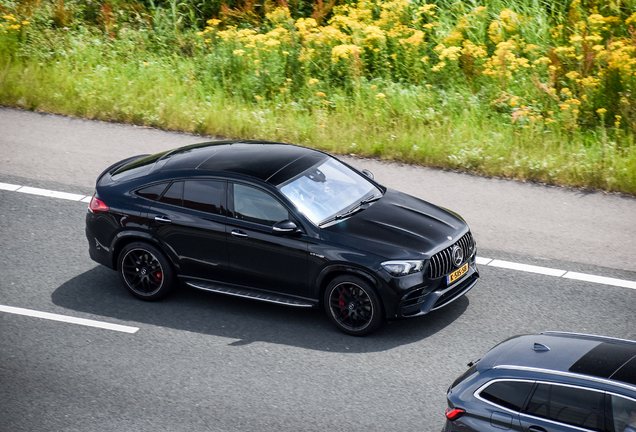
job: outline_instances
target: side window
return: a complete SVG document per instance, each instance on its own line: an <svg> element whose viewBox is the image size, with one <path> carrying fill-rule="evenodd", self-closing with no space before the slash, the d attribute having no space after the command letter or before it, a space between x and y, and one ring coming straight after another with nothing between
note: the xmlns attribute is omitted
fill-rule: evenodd
<svg viewBox="0 0 636 432"><path fill-rule="evenodd" d="M159 201L164 203L182 206L183 188L183 181L177 181L172 183L172 184L160 199Z"/></svg>
<svg viewBox="0 0 636 432"><path fill-rule="evenodd" d="M185 181L183 199L183 206L189 208L202 211L213 214L224 214L225 190L225 183L221 181L202 180Z"/></svg>
<svg viewBox="0 0 636 432"><path fill-rule="evenodd" d="M603 429L603 423L602 402L604 393L585 389L547 384L540 384L533 395L525 413L598 432Z"/></svg>
<svg viewBox="0 0 636 432"><path fill-rule="evenodd" d="M272 226L276 223L290 218L289 212L273 197L267 193L252 187L239 184L234 184L233 190L234 210L234 214L235 218Z"/></svg>
<svg viewBox="0 0 636 432"><path fill-rule="evenodd" d="M143 188L136 191L136 194L143 197L154 201L158 199L161 194L165 189L168 183L160 183Z"/></svg>
<svg viewBox="0 0 636 432"><path fill-rule="evenodd" d="M485 389L481 391L480 396L485 399L503 407L516 411L520 411L524 404L535 382L517 381L499 381L492 384Z"/></svg>
<svg viewBox="0 0 636 432"><path fill-rule="evenodd" d="M611 406L612 419L615 432L636 432L636 400L615 395L609 395Z"/></svg>

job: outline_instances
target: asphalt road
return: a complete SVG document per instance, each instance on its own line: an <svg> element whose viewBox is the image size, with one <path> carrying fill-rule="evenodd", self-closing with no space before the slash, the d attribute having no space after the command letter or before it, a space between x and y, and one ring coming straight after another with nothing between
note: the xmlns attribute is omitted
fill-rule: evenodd
<svg viewBox="0 0 636 432"><path fill-rule="evenodd" d="M552 330L573 331L636 339L636 289L481 265L481 282L468 295L445 308L418 319L392 322L370 337L354 338L339 333L321 312L294 309L185 289L158 303L143 303L126 294L115 273L89 260L84 230L85 203L0 190L0 304L63 315L137 327L133 334L0 312L0 431L439 431L444 420L445 390L466 365L496 343L515 334ZM460 212L470 224L478 243L480 256L636 282L636 198L549 187L351 158L349 163L372 170L379 182ZM0 108L0 182L91 195L95 178L107 165L129 155L155 152L209 138Z"/></svg>

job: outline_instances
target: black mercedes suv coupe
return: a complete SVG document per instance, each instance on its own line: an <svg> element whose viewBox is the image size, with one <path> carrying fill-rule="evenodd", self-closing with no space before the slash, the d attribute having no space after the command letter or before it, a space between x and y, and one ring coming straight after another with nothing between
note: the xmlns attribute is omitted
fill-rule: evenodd
<svg viewBox="0 0 636 432"><path fill-rule="evenodd" d="M478 280L475 243L466 222L457 214L408 195L380 186L369 171L360 172L324 152L289 144L247 141L221 141L192 145L153 155L133 157L114 164L99 176L86 219L86 231L91 259L118 271L124 285L131 294L143 300L159 300L181 282L198 289L298 307L324 307L331 321L344 333L361 336L375 331L385 319L413 317L441 308L468 292Z"/></svg>

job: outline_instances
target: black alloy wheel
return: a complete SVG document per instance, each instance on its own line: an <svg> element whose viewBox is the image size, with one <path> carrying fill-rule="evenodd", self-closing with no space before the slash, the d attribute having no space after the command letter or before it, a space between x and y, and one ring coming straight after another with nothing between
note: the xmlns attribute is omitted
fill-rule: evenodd
<svg viewBox="0 0 636 432"><path fill-rule="evenodd" d="M357 336L365 336L377 330L383 322L383 312L379 298L371 286L362 279L355 276L346 275L335 278L328 286L325 292L324 304L330 319L341 331L347 334Z"/></svg>
<svg viewBox="0 0 636 432"><path fill-rule="evenodd" d="M118 270L123 283L127 290L136 297L145 300L151 301L158 300L166 296L174 287L174 277L172 269L168 261L163 254L158 249L151 245L140 242L136 242L128 245L121 251L118 261Z"/></svg>

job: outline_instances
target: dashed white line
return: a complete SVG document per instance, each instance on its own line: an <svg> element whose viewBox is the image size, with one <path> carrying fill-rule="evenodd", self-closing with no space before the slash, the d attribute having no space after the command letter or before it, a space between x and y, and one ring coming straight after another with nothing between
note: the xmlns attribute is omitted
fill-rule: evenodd
<svg viewBox="0 0 636 432"><path fill-rule="evenodd" d="M546 275L560 277L564 275L567 271L537 266L505 261L495 259L487 265L491 266L503 268Z"/></svg>
<svg viewBox="0 0 636 432"><path fill-rule="evenodd" d="M0 190L16 191L18 189L22 187L23 186L11 184L5 183L1 183L0 181Z"/></svg>
<svg viewBox="0 0 636 432"><path fill-rule="evenodd" d="M566 278L590 282L621 287L636 289L636 282L613 278L580 273L574 272L568 272L562 277Z"/></svg>
<svg viewBox="0 0 636 432"><path fill-rule="evenodd" d="M62 322L80 325L99 328L133 334L137 332L140 328L93 320L73 317L34 310L15 307L10 306L0 305L0 312L4 312L14 314L44 319Z"/></svg>
<svg viewBox="0 0 636 432"><path fill-rule="evenodd" d="M64 199L74 201L80 201L86 197L85 195L81 195L63 192L49 190L29 187L23 186L15 191L18 192L49 197L53 198Z"/></svg>
<svg viewBox="0 0 636 432"><path fill-rule="evenodd" d="M636 282L625 280L567 271L563 270L531 265L500 260L482 257L476 257L477 264L539 274L578 280L589 282L621 287L636 289ZM4 190L31 194L86 203L89 203L92 197L90 196L55 191L5 183L0 183L0 190Z"/></svg>

